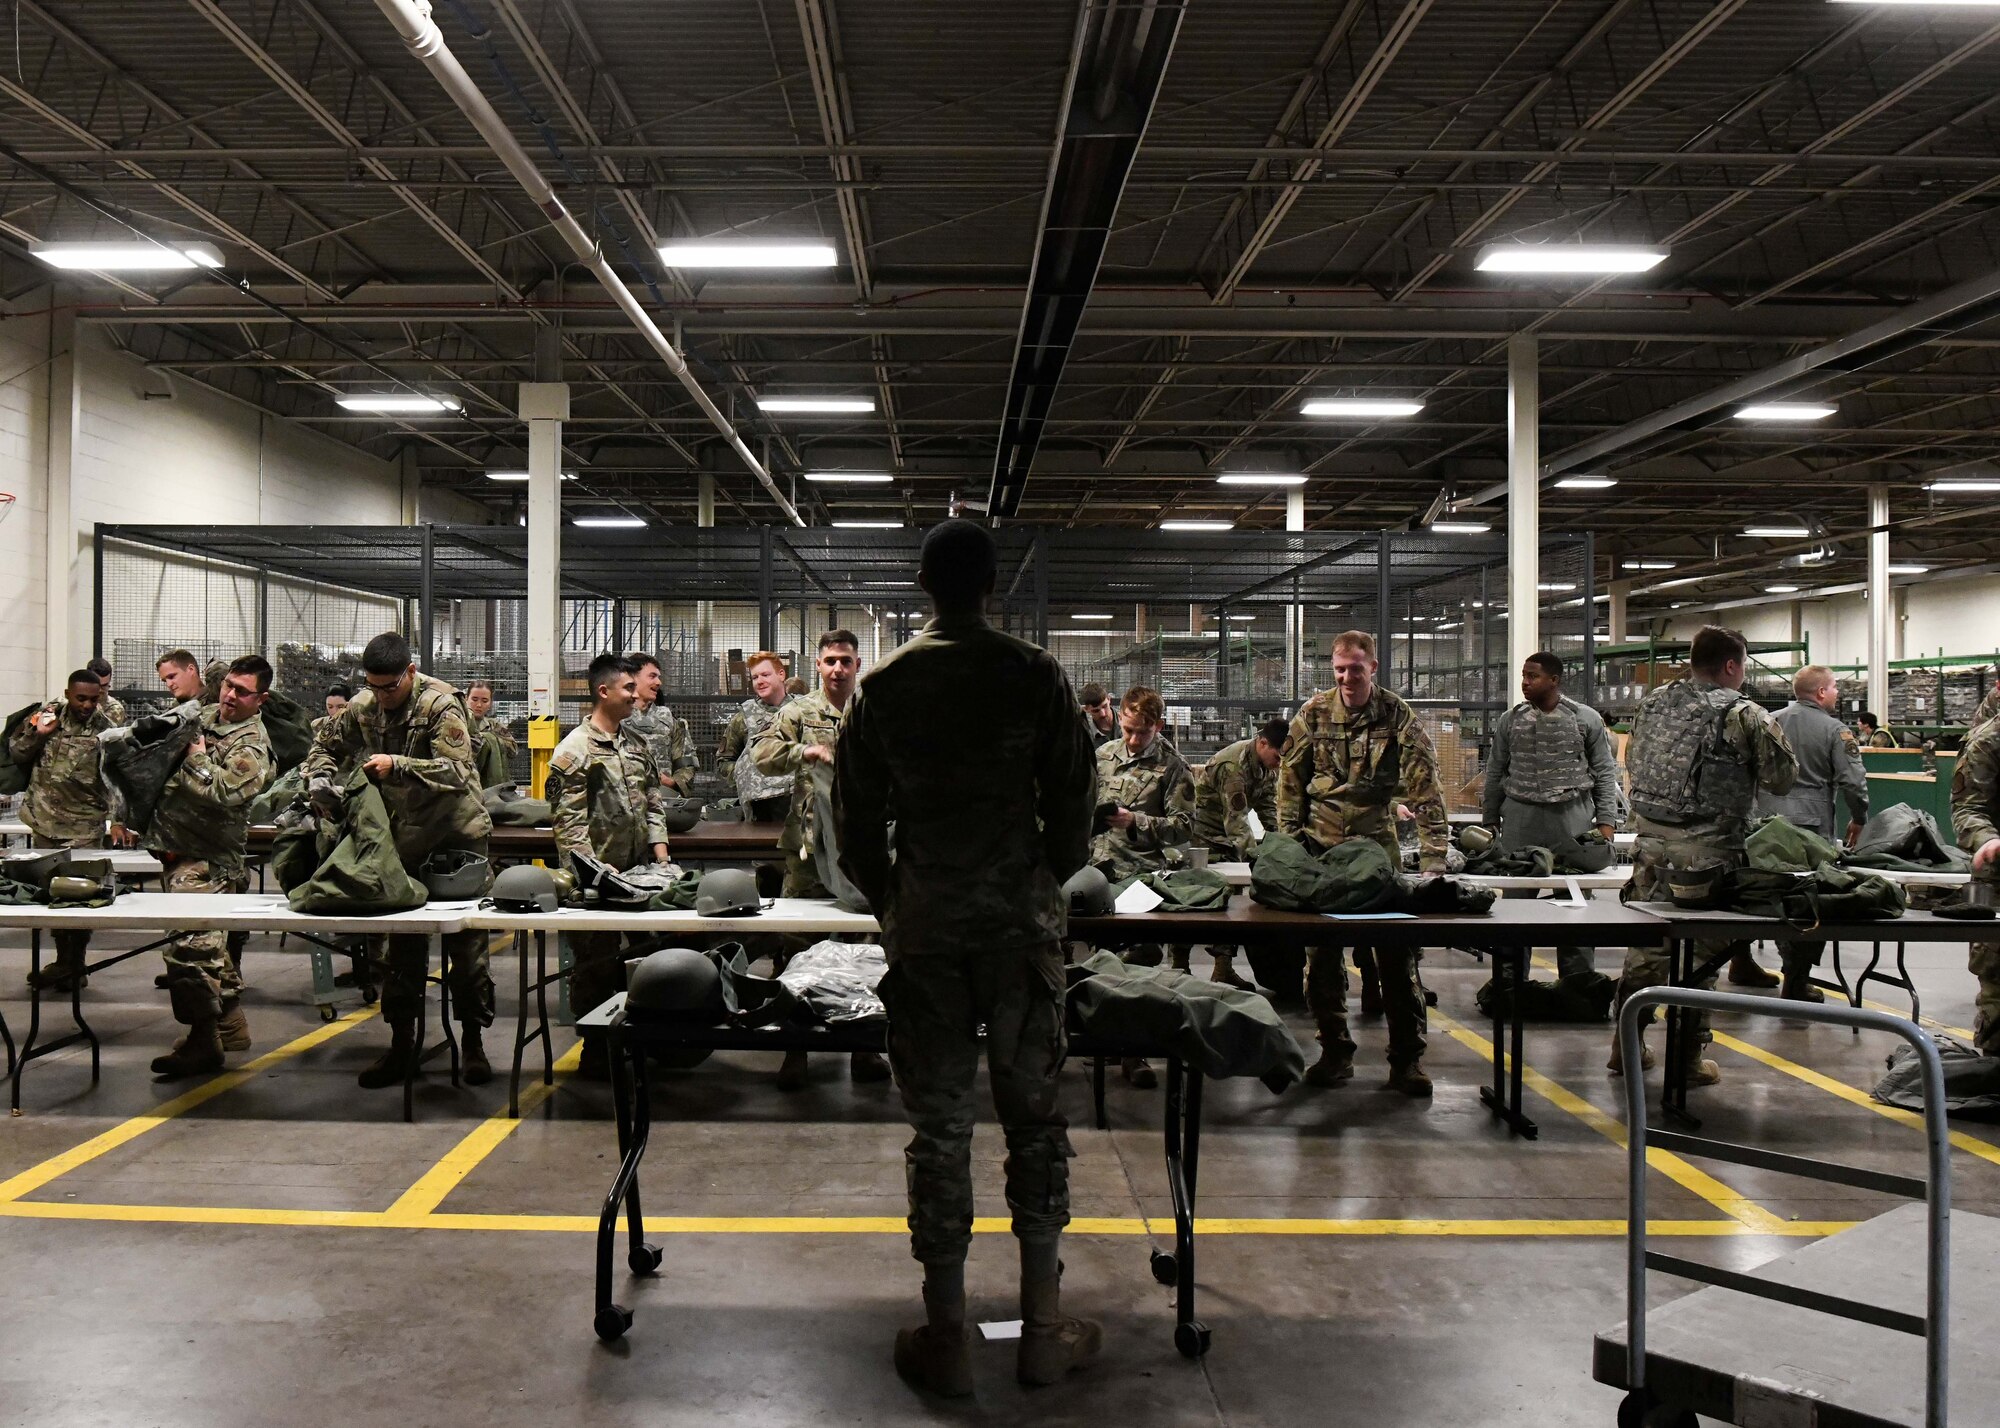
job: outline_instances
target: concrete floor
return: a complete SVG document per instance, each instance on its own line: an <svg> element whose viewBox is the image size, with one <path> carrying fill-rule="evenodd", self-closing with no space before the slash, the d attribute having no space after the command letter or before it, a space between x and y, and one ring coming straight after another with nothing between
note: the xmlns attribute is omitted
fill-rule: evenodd
<svg viewBox="0 0 2000 1428"><path fill-rule="evenodd" d="M1621 1318L1624 1180L1618 1088L1602 1068L1609 1028L1531 1027L1537 1143L1513 1140L1477 1102L1486 1046L1472 998L1485 970L1460 953L1432 954L1434 1104L1378 1092L1382 1029L1363 1024L1363 1075L1341 1092L1271 1094L1250 1081L1210 1086L1201 1175L1200 1311L1215 1333L1207 1359L1188 1363L1171 1347L1172 1303L1147 1272L1147 1246L1172 1242L1157 1126L1161 1097L1112 1084L1111 1131L1075 1130L1074 1214L1097 1223L1065 1241L1069 1303L1106 1323L1106 1360L1062 1387L1028 1392L1012 1382L1011 1344L978 1349L976 1400L938 1405L904 1387L888 1368L889 1341L915 1314L917 1276L901 1233L904 1129L893 1087L851 1085L839 1059L824 1059L806 1093L778 1095L773 1056L725 1055L665 1081L643 1188L667 1266L655 1280L617 1280L638 1321L625 1342L603 1347L590 1332L592 1227L616 1155L605 1088L564 1081L520 1123L504 1120L505 1084L455 1091L438 1068L423 1081L417 1125L402 1124L398 1094L360 1092L351 1079L385 1037L372 1016L324 1028L306 1002L305 962L258 942L248 958L254 1069L213 1083L155 1084L144 1065L175 1034L148 955L92 979L86 1009L105 1042L103 1082L91 1088L85 1051L37 1062L25 1078L25 1114L0 1128L0 1280L13 1294L0 1390L6 1421L50 1425L261 1425L323 1415L349 1425L991 1423L1608 1425L1619 1396L1589 1380L1591 1334ZM1921 1140L1908 1126L1835 1093L1873 1082L1886 1041L1775 1021L1728 1025L1716 1052L1727 1082L1696 1095L1711 1134L1919 1173ZM1675 1251L1748 1267L1894 1203L1867 1193L1719 1166L1715 1177L1654 1175L1651 1214L1680 1228ZM1950 1028L1969 1025L1971 990L1961 951L1912 949L1928 1015ZM968 1276L976 1319L1014 1318L1012 1238L978 1235ZM1969 1126L1975 1152L1955 1156L1957 1206L2000 1212L2000 1133ZM1001 1216L998 1135L983 1127L976 1151L982 1216ZM0 980L0 1010L22 1036L19 940ZM1075 1069L1067 1109L1088 1126L1087 1076ZM509 1015L512 958L495 957Z"/></svg>

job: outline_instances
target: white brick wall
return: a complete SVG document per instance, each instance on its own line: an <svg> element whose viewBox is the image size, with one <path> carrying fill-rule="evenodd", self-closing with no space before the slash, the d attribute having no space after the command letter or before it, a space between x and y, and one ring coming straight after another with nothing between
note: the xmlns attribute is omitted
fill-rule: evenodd
<svg viewBox="0 0 2000 1428"><path fill-rule="evenodd" d="M26 316L0 319L0 491L16 496L11 512L0 525L0 624L0 710L8 712L41 695L46 598L45 487L48 382L47 355L49 324L46 312ZM22 305L31 308L40 305L31 299Z"/></svg>

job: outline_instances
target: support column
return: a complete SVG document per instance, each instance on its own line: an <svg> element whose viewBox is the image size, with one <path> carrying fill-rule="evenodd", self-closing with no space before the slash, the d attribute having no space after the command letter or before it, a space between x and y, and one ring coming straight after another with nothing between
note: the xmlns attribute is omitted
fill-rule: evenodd
<svg viewBox="0 0 2000 1428"><path fill-rule="evenodd" d="M1888 668L1891 656L1894 612L1889 583L1889 495L1887 485L1871 485L1868 489L1868 519L1871 528L1868 541L1868 591L1867 694L1868 704L1885 726L1890 722Z"/></svg>
<svg viewBox="0 0 2000 1428"><path fill-rule="evenodd" d="M1286 607L1286 647L1290 697L1295 704L1303 697L1303 671L1305 663L1305 611L1300 599L1301 583L1299 577L1293 576L1292 603ZM1306 528L1304 490L1301 486L1287 489L1286 528L1287 533L1303 533ZM1289 543L1288 555L1295 566L1304 559L1303 542Z"/></svg>
<svg viewBox="0 0 2000 1428"><path fill-rule="evenodd" d="M400 448L398 455L398 472L401 520L405 526L417 525L421 517L420 497L421 483L417 447L412 443Z"/></svg>
<svg viewBox="0 0 2000 1428"><path fill-rule="evenodd" d="M1537 338L1522 333L1509 338L1507 345L1508 381L1507 411L1508 461L1508 643L1510 676L1539 648L1539 487Z"/></svg>
<svg viewBox="0 0 2000 1428"><path fill-rule="evenodd" d="M713 628L714 606L712 601L704 599L697 602L698 652L705 669L713 667L715 658ZM697 525L703 531L713 530L715 523L716 484L714 475L702 472L698 477ZM719 676L714 687L723 687ZM697 541L705 542L711 538L702 536ZM697 548L707 551L705 545Z"/></svg>
<svg viewBox="0 0 2000 1428"><path fill-rule="evenodd" d="M560 530L561 514L560 469L562 426L569 414L569 385L558 381L520 384L520 414L528 425L528 485L527 660L529 716L554 718L557 714L561 666Z"/></svg>
<svg viewBox="0 0 2000 1428"><path fill-rule="evenodd" d="M1607 641L1614 645L1625 643L1628 636L1628 614L1629 600L1634 584L1632 580L1613 580L1607 585L1608 597Z"/></svg>
<svg viewBox="0 0 2000 1428"><path fill-rule="evenodd" d="M80 420L80 384L76 348L77 325L72 305L59 296L50 319L50 343L47 466L43 505L45 514L45 565L44 690L62 691L67 673L78 664L72 642L73 570L77 541L73 502L74 463ZM93 601L102 601L103 591L92 591ZM51 291L61 295L67 290L59 286Z"/></svg>

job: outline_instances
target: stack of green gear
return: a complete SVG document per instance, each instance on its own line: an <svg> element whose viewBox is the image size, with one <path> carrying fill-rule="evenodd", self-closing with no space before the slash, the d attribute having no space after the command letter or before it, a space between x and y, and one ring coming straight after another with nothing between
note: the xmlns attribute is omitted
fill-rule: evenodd
<svg viewBox="0 0 2000 1428"><path fill-rule="evenodd" d="M304 794L306 785L302 764L284 772L248 806L247 821L252 826L268 826L274 824L281 813Z"/></svg>
<svg viewBox="0 0 2000 1428"><path fill-rule="evenodd" d="M504 782L483 788L480 798L494 826L535 827L551 826L553 819L552 806L545 800L532 798L524 794L517 785Z"/></svg>
<svg viewBox="0 0 2000 1428"><path fill-rule="evenodd" d="M1463 837L1461 844L1465 854L1464 872L1478 876L1546 877L1562 874L1584 874L1601 872L1612 863L1614 849L1610 842L1594 828L1557 846L1547 847L1532 845L1507 851L1497 840Z"/></svg>
<svg viewBox="0 0 2000 1428"><path fill-rule="evenodd" d="M1305 1054L1277 1012L1263 995L1189 975L1167 966L1141 967L1125 963L1114 953L1100 951L1071 969L1066 1013L1070 1030L1151 1054L1167 1048L1211 1079L1251 1075L1277 1093L1304 1076Z"/></svg>
<svg viewBox="0 0 2000 1428"><path fill-rule="evenodd" d="M1225 909L1233 890L1227 879L1211 869L1163 869L1136 875L1110 886L1113 900L1137 883L1144 883L1161 896L1162 901L1153 911L1167 913Z"/></svg>
<svg viewBox="0 0 2000 1428"><path fill-rule="evenodd" d="M1929 812L1909 805L1897 805L1872 816L1842 860L1847 866L1902 871L1970 871L1970 856L1942 834L1936 819Z"/></svg>
<svg viewBox="0 0 2000 1428"><path fill-rule="evenodd" d="M1748 868L1768 872L1811 872L1825 865L1840 863L1843 850L1840 845L1809 830L1801 829L1779 814L1760 820L1753 825L1745 844L1745 857Z"/></svg>
<svg viewBox="0 0 2000 1428"><path fill-rule="evenodd" d="M426 888L406 870L397 851L390 818L378 787L358 770L342 785L342 815L337 822L300 814L280 826L270 862L294 912L328 915L374 915L405 911L424 906L428 899Z"/></svg>
<svg viewBox="0 0 2000 1428"><path fill-rule="evenodd" d="M1350 838L1315 856L1291 836L1272 832L1259 842L1253 856L1251 892L1254 901L1280 910L1325 913L1402 912L1414 914L1485 914L1497 898L1491 890L1471 887L1449 876L1413 881L1397 872L1384 848L1369 838Z"/></svg>

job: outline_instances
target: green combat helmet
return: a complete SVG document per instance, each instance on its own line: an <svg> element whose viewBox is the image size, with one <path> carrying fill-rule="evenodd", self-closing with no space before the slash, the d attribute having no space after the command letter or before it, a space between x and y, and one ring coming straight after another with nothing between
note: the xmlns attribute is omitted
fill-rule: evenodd
<svg viewBox="0 0 2000 1428"><path fill-rule="evenodd" d="M697 886L695 911L702 916L754 915L761 910L761 903L754 875L747 870L726 868L713 870L703 874Z"/></svg>
<svg viewBox="0 0 2000 1428"><path fill-rule="evenodd" d="M495 908L500 911L518 913L555 912L559 905L559 896L553 876L547 868L524 864L511 866L503 870L494 881L491 896Z"/></svg>
<svg viewBox="0 0 2000 1428"><path fill-rule="evenodd" d="M706 955L686 948L665 948L629 964L626 1017L635 1024L713 1026L724 1018L724 1002L719 970ZM690 1069L709 1058L711 1047L669 1048L652 1048L653 1059L674 1069Z"/></svg>
<svg viewBox="0 0 2000 1428"><path fill-rule="evenodd" d="M1108 916L1115 910L1109 883L1104 873L1096 867L1086 866L1073 875L1064 885L1063 890L1072 913L1089 916Z"/></svg>
<svg viewBox="0 0 2000 1428"><path fill-rule="evenodd" d="M679 834L690 832L703 817L703 805L699 800L680 798L663 799L663 816L670 833Z"/></svg>
<svg viewBox="0 0 2000 1428"><path fill-rule="evenodd" d="M491 877L491 867L487 857L466 849L440 849L431 853L420 867L419 878L431 899L439 901L461 901L479 898L485 892Z"/></svg>

